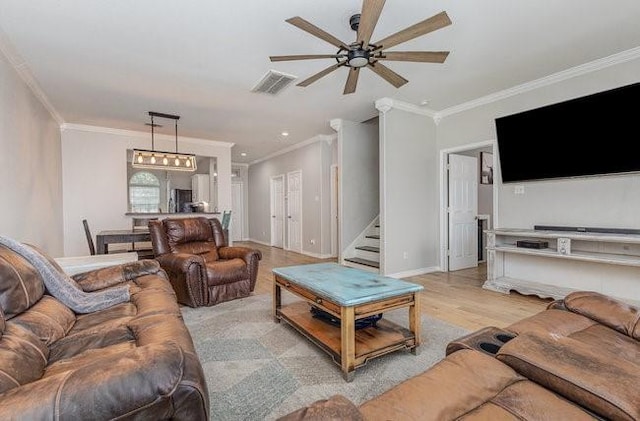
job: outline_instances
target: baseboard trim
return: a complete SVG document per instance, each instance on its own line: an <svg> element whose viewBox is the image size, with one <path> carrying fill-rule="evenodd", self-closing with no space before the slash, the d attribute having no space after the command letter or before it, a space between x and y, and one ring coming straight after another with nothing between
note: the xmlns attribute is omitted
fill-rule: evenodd
<svg viewBox="0 0 640 421"><path fill-rule="evenodd" d="M385 275L386 276L398 279L401 278L405 278L415 276L436 272L440 272L441 270L438 266L434 267L423 268L412 270L394 273Z"/></svg>
<svg viewBox="0 0 640 421"><path fill-rule="evenodd" d="M266 242L250 238L244 241L247 241L254 242L259 244L271 247L271 244L270 244Z"/></svg>
<svg viewBox="0 0 640 421"><path fill-rule="evenodd" d="M304 250L300 253L302 254L320 259L328 259L334 257L330 253L328 254L321 254L310 252L304 251Z"/></svg>

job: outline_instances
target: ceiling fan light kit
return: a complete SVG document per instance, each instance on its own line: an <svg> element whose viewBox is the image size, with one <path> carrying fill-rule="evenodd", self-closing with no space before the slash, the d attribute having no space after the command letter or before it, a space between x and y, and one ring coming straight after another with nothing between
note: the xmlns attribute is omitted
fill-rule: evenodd
<svg viewBox="0 0 640 421"><path fill-rule="evenodd" d="M444 11L393 34L379 41L371 43L370 40L386 0L363 0L362 13L352 15L349 20L350 28L358 33L355 43L345 43L323 30L302 18L298 16L285 20L290 24L339 48L337 54L273 56L269 57L272 62L332 58L336 60L335 64L298 83L297 86L305 87L334 71L341 67L348 67L349 71L343 94L349 94L355 92L360 68L367 67L398 89L409 81L379 62L384 60L395 61L437 63L444 63L449 53L448 51L385 51L387 49L447 26L452 23L448 15Z"/></svg>
<svg viewBox="0 0 640 421"><path fill-rule="evenodd" d="M178 153L178 136L177 121L181 116L149 111L151 122L146 124L151 126L152 144L151 150L133 149L132 167L137 168L182 171L194 171L197 169L196 156L193 154ZM173 119L175 122L175 132L176 152L172 152L156 151L154 145L154 131L155 127L162 127L154 122L154 117Z"/></svg>

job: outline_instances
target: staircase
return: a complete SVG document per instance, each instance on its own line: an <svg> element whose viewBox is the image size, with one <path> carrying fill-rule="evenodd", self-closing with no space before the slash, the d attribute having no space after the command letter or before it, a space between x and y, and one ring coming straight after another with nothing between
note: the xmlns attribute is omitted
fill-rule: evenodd
<svg viewBox="0 0 640 421"><path fill-rule="evenodd" d="M380 226L377 219L360 237L356 242L354 247L351 252L346 253L347 256L344 260L345 265L362 269L374 272L379 272L380 260Z"/></svg>

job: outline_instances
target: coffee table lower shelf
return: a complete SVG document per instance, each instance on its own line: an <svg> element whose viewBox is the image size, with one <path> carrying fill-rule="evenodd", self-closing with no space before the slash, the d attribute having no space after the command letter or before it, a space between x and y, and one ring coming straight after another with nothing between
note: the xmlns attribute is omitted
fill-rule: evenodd
<svg viewBox="0 0 640 421"><path fill-rule="evenodd" d="M362 366L370 359L404 348L415 351L416 347L415 336L410 330L388 320L383 317L375 326L355 330L355 368ZM280 307L276 313L276 317L286 322L313 342L330 355L336 364L341 365L341 328L317 319L312 316L309 303L302 301Z"/></svg>

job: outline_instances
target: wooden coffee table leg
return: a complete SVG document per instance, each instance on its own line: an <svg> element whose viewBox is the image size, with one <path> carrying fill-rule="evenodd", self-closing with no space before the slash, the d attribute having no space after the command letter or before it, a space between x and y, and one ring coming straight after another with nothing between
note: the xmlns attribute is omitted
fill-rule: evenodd
<svg viewBox="0 0 640 421"><path fill-rule="evenodd" d="M348 382L352 381L354 377L355 368L355 323L354 316L355 314L354 307L341 307L341 365L344 379Z"/></svg>
<svg viewBox="0 0 640 421"><path fill-rule="evenodd" d="M273 304L273 312L274 320L277 324L278 323L280 322L280 318L278 317L277 313L281 306L281 289L275 278L274 277L273 286L273 300L272 298Z"/></svg>
<svg viewBox="0 0 640 421"><path fill-rule="evenodd" d="M421 321L420 304L420 297L419 293L413 293L414 301L413 305L409 305L409 327L411 331L415 337L415 347L411 351L412 354L417 355L418 353L418 348L420 344Z"/></svg>

